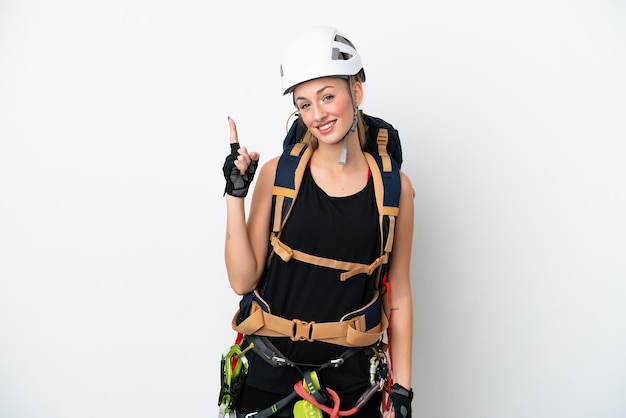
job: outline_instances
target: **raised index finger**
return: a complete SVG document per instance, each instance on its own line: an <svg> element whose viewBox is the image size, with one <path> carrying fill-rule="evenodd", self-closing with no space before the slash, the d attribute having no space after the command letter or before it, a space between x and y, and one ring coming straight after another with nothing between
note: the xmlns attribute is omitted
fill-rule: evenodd
<svg viewBox="0 0 626 418"><path fill-rule="evenodd" d="M229 116L228 119L230 130L230 142L231 144L236 143L238 143L238 137L237 132L236 125L233 119Z"/></svg>

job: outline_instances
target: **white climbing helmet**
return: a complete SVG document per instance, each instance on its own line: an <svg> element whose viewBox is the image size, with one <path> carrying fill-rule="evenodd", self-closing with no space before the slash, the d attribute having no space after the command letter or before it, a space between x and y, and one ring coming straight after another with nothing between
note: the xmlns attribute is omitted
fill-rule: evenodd
<svg viewBox="0 0 626 418"><path fill-rule="evenodd" d="M361 81L366 81L360 55L351 42L334 27L326 26L316 26L300 33L289 43L285 51L280 70L282 85L285 94L290 93L299 83L326 76L353 76L362 71Z"/></svg>

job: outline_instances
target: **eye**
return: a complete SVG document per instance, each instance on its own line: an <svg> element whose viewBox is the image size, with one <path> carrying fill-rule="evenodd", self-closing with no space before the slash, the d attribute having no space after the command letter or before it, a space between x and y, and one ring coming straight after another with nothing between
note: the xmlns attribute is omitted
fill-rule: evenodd
<svg viewBox="0 0 626 418"><path fill-rule="evenodd" d="M335 96L331 94L327 94L329 95L325 95L322 99L322 102L328 102L333 100Z"/></svg>
<svg viewBox="0 0 626 418"><path fill-rule="evenodd" d="M309 106L310 108L310 104L308 103L302 103L298 105L298 110L302 111L308 109Z"/></svg>

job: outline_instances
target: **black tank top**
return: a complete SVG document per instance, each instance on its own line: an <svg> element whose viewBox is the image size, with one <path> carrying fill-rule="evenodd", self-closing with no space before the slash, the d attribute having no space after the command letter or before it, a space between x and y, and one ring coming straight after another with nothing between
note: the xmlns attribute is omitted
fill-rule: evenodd
<svg viewBox="0 0 626 418"><path fill-rule="evenodd" d="M371 175L365 188L353 195L345 197L331 197L317 186L308 168L304 174L299 194L282 233L281 240L290 247L313 255L345 261L369 264L380 255L380 237L378 215ZM342 316L367 304L373 296L375 281L373 276L360 274L341 282L339 277L340 271L292 260L286 263L275 255L258 288L262 296L268 303L273 314L286 318L320 322L338 321ZM286 366L276 368L251 353L247 383L256 388L277 393L289 393L302 377L296 369ZM338 369L326 369L320 373L322 384L339 392L351 391L369 384L368 366L371 355L363 352L352 357ZM347 347L321 342L294 342L287 338L271 338L271 342L289 359L295 362L318 365L340 356Z"/></svg>

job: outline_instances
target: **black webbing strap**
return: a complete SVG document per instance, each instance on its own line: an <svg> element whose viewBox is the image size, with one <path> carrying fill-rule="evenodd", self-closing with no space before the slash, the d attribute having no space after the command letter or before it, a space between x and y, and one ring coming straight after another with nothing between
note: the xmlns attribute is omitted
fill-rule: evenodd
<svg viewBox="0 0 626 418"><path fill-rule="evenodd" d="M267 337L255 335L246 335L246 339L253 345L252 349L264 360L275 367L288 366L296 368L303 375L300 365L309 368L315 368L319 371L331 367L335 368L343 365L346 360L355 354L365 349L371 349L371 347L350 347L340 356L325 363L316 365L299 363L292 362L288 359L271 343Z"/></svg>
<svg viewBox="0 0 626 418"><path fill-rule="evenodd" d="M277 412L281 410L286 406L294 399L299 396L294 390L288 395L281 399L269 407L264 409L260 411L248 413L246 414L237 412L236 414L237 418L265 418L269 417L273 415L277 415Z"/></svg>
<svg viewBox="0 0 626 418"><path fill-rule="evenodd" d="M259 335L246 335L245 339L251 342L253 351L257 353L264 360L271 365L275 367L288 366L293 367L299 370L298 364L294 363L289 360L271 343L267 337L257 336Z"/></svg>

